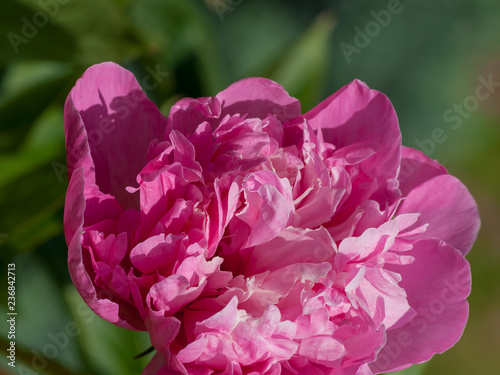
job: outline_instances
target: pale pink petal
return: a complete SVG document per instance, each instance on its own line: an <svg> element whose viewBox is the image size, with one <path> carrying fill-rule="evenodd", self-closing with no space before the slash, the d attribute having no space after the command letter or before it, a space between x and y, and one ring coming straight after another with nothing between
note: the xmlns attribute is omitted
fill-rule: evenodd
<svg viewBox="0 0 500 375"><path fill-rule="evenodd" d="M246 263L245 274L250 275L259 273L267 270L272 271L297 263L320 263L332 259L336 251L336 246L327 231L321 227L315 230L303 229L289 227L281 232L278 236L266 243L255 247L252 251L250 258Z"/></svg>
<svg viewBox="0 0 500 375"><path fill-rule="evenodd" d="M229 333L233 331L236 326L238 322L237 318L237 312L238 300L235 296L221 311L215 314L211 317L197 324L196 333L215 331L213 332L224 332Z"/></svg>
<svg viewBox="0 0 500 375"><path fill-rule="evenodd" d="M334 367L339 365L342 358L346 353L344 345L334 338L327 336L318 336L313 338L302 340L299 351L299 354L311 359L316 363L326 365L330 367Z"/></svg>
<svg viewBox="0 0 500 375"><path fill-rule="evenodd" d="M411 309L407 301L407 296L405 290L397 284L400 280L399 274L376 268L366 268L361 282L349 295L356 299L358 304L364 307L371 316L375 316L376 312L378 299L381 298L384 300L384 306L386 313L382 323L388 329L397 324L402 324L401 321Z"/></svg>
<svg viewBox="0 0 500 375"><path fill-rule="evenodd" d="M279 179L275 174L265 171L260 171L247 175L243 183L247 205L244 210L236 214L237 219L243 222L250 228L249 235L242 247L248 247L255 246L266 242L277 236L290 222L294 208L292 202L291 188L287 179Z"/></svg>

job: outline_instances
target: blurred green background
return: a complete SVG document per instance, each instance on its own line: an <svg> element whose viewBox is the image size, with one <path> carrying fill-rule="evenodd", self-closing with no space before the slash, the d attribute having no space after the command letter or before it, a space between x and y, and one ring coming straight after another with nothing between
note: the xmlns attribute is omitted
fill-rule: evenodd
<svg viewBox="0 0 500 375"><path fill-rule="evenodd" d="M62 225L63 207L67 181L64 146L63 103L73 84L89 65L112 59L133 72L165 115L176 100L186 96L211 96L240 78L259 75L278 81L308 109L357 77L390 97L398 114L405 145L421 149L444 165L467 185L479 203L482 227L477 243L468 257L473 270L473 291L470 297L470 320L462 340L448 352L434 357L428 364L410 369L404 374L447 375L500 374L500 176L500 88L500 28L500 2L496 0L389 1L309 0L1 0L0 5L0 264L4 276L9 262L16 262L17 312L17 368L9 368L4 354L0 359L0 374L139 374L152 355L134 361L133 357L149 347L147 335L119 329L92 314L74 290L66 268L66 248ZM0 282L0 316L7 316L7 276ZM480 93L489 93L488 98L477 99L476 88L483 80L494 82ZM6 350L8 325L3 321L0 332L1 350Z"/></svg>

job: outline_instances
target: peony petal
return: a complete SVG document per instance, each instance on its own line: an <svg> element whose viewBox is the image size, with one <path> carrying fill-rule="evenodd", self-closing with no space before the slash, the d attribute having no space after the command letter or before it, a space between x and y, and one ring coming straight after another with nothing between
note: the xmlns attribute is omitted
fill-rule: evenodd
<svg viewBox="0 0 500 375"><path fill-rule="evenodd" d="M346 238L340 243L339 248L338 255L335 260L335 265L337 269L341 270L344 266L346 262L356 262L360 263L364 262L368 262L372 259L388 251L393 245L399 230L399 226L397 220L392 220L383 224L377 228L370 228L365 231L358 237L350 237Z"/></svg>
<svg viewBox="0 0 500 375"><path fill-rule="evenodd" d="M436 353L441 353L448 349L458 341L462 334L468 318L468 304L466 300L471 288L471 278L469 264L460 252L442 241L430 239L417 242L408 254L412 255L416 258L413 263L406 265L388 265L387 268L401 275L402 279L400 286L406 290L409 304L417 312L408 323L396 329L388 330L387 335L387 343L379 354L375 363L370 366L375 373L396 371L407 367L415 363L420 363L428 360Z"/></svg>
<svg viewBox="0 0 500 375"><path fill-rule="evenodd" d="M220 116L221 109L221 105L217 98L211 97L205 97L196 99L188 98L180 99L171 109L168 118L167 137L170 130L179 130L183 135L189 136L196 132L199 126L205 122L211 125L212 129L214 129Z"/></svg>
<svg viewBox="0 0 500 375"><path fill-rule="evenodd" d="M363 279L358 287L353 291L348 293L350 298L356 298L358 303L363 304L368 313L373 317L376 313L378 299L381 298L384 300L384 305L386 314L382 322L386 328L390 328L400 321L408 312L411 309L407 301L405 290L398 285L399 279L399 275L388 271L375 268L367 267ZM346 291L349 289L346 286Z"/></svg>
<svg viewBox="0 0 500 375"><path fill-rule="evenodd" d="M421 151L411 148L402 146L401 165L398 179L400 183L400 189L403 196L407 196L409 192L421 184L438 175L449 174L444 167L436 161L431 159Z"/></svg>
<svg viewBox="0 0 500 375"><path fill-rule="evenodd" d="M68 193L66 197L65 216L65 227L66 239L68 243L68 266L71 278L81 296L90 308L99 316L121 327L136 330L144 330L144 324L138 315L137 311L131 310L129 306L124 307L128 310L126 316L122 313L120 304L114 301L110 292L102 289L98 292L86 268L84 258L82 246L82 238L83 214L85 207L83 191L85 184L84 169L80 168L73 172L68 188Z"/></svg>
<svg viewBox="0 0 500 375"><path fill-rule="evenodd" d="M279 179L274 173L267 171L258 171L247 175L243 183L247 205L244 210L235 215L237 219L236 224L246 224L249 229L249 235L243 246L244 248L259 245L271 240L279 234L289 223L292 217L294 208L292 201L291 187L287 179Z"/></svg>
<svg viewBox="0 0 500 375"><path fill-rule="evenodd" d="M151 141L156 138L161 139L165 131L166 121L153 102L148 99L132 73L116 64L109 62L91 66L78 81L68 97L65 109L66 142L69 170L81 166L91 169L85 174L88 181L97 184L101 192L112 194L125 208L137 206L137 200L124 189L134 184L137 175L146 163L147 150ZM95 167L95 182L91 170Z"/></svg>
<svg viewBox="0 0 500 375"><path fill-rule="evenodd" d="M72 90L64 106L69 181L64 220L69 252L68 261L71 277L84 300L98 315L124 328L147 330L157 353L143 374L244 375L312 374L367 375L406 368L452 346L461 336L468 314L467 296L470 290L470 269L463 255L470 249L479 228L477 206L465 187L439 164L418 151L402 147L397 118L389 99L356 79L304 115L300 115L300 103L275 82L262 78L245 78L213 97L181 100L173 106L167 121L147 98L132 74L111 62L90 67Z"/></svg>
<svg viewBox="0 0 500 375"><path fill-rule="evenodd" d="M266 118L268 114L275 114L281 122L286 122L299 116L300 114L300 103L297 99L293 98L277 83L265 78L246 78L230 85L228 88L217 94L216 98L223 104L221 118L228 114L240 114L262 119Z"/></svg>
<svg viewBox="0 0 500 375"><path fill-rule="evenodd" d="M364 146L366 142L379 146L379 151L363 163L365 172L381 180L385 180L396 176L400 161L401 137L397 117L393 107L388 98L378 91L369 89L367 85L359 80L355 80L328 98L303 116L314 130L321 129L325 141L331 143L338 149L358 143Z"/></svg>
<svg viewBox="0 0 500 375"><path fill-rule="evenodd" d="M94 248L100 259L108 264L109 266L114 267L118 265L122 261L126 254L127 250L127 237L126 233L122 233L117 236L112 234L108 236L102 241L99 242L94 245Z"/></svg>
<svg viewBox="0 0 500 375"><path fill-rule="evenodd" d="M195 332L197 334L204 332L214 332L231 333L235 328L238 322L238 297L233 297L229 302L223 309L202 322L196 323L196 327Z"/></svg>
<svg viewBox="0 0 500 375"><path fill-rule="evenodd" d="M196 299L201 293L206 282L207 281L203 281L197 286L192 287L187 279L183 275L173 274L154 285L151 288L146 299L150 305L151 310L156 311L162 311L166 314L171 315L175 314L179 309Z"/></svg>
<svg viewBox="0 0 500 375"><path fill-rule="evenodd" d="M146 367L142 372L141 375L178 375L173 372L167 368L167 365L162 353L156 353Z"/></svg>
<svg viewBox="0 0 500 375"><path fill-rule="evenodd" d="M180 329L181 323L177 318L173 317L164 317L160 314L156 316L151 315L147 321L149 335L152 344L156 349L160 353L168 353L170 345L177 335Z"/></svg>
<svg viewBox="0 0 500 375"><path fill-rule="evenodd" d="M246 263L245 274L251 275L266 271L273 271L297 263L320 263L332 259L336 251L336 247L327 230L322 227L314 230L289 227L282 231L277 237L266 243L255 247L249 259Z"/></svg>
<svg viewBox="0 0 500 375"><path fill-rule="evenodd" d="M429 223L426 232L405 237L406 240L428 238L433 237L444 241L458 249L465 255L471 248L479 232L480 223L477 205L467 188L455 177L448 175L439 175L418 186L410 192L399 208L397 214L412 213L420 213L418 220L408 231Z"/></svg>
<svg viewBox="0 0 500 375"><path fill-rule="evenodd" d="M346 353L344 345L334 338L327 336L317 336L309 339L302 340L299 351L299 354L308 358L317 363L333 367L338 366L341 359Z"/></svg>
<svg viewBox="0 0 500 375"><path fill-rule="evenodd" d="M134 267L143 273L152 273L158 270L164 270L171 266L177 259L176 251L179 245L179 241L185 236L177 236L169 234L166 237L163 233L149 238L135 246L130 253L130 259Z"/></svg>

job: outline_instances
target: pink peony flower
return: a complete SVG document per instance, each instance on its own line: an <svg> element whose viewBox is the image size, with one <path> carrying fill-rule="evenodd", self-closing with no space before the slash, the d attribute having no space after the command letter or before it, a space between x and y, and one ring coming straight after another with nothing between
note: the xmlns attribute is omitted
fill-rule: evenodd
<svg viewBox="0 0 500 375"><path fill-rule="evenodd" d="M480 228L476 203L462 183L421 152L402 146L396 113L386 96L355 80L304 115L297 100L289 96L280 85L264 78L248 78L235 83L214 97L179 100L165 119L128 71L110 62L90 67L69 94L65 108L67 158L70 175L64 223L69 252L68 263L72 279L84 300L100 317L127 329L147 330L157 353L143 374L374 374L400 370L453 347L463 332L468 315L467 300L471 283L469 264L465 258Z"/></svg>

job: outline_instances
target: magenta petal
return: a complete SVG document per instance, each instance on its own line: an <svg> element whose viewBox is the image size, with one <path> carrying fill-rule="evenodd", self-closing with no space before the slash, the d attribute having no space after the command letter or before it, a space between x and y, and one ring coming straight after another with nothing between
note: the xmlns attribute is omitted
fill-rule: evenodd
<svg viewBox="0 0 500 375"><path fill-rule="evenodd" d="M396 114L392 105L388 98L378 91L369 89L367 85L359 80L356 80L328 98L303 116L314 130L321 129L324 140L332 144L338 149L358 143L364 143L376 144L380 147L378 152L367 160L364 165L365 172L384 180L395 177L400 161L401 136Z"/></svg>
<svg viewBox="0 0 500 375"><path fill-rule="evenodd" d="M171 371L168 367L162 353L156 353L152 359L148 364L144 370L142 371L141 375L177 375L176 373Z"/></svg>
<svg viewBox="0 0 500 375"><path fill-rule="evenodd" d="M109 62L91 66L78 81L68 97L65 110L65 119L69 169L80 166L92 169L92 160L95 168L95 181L102 192L112 194L125 208L132 207L136 204L133 197L125 190L126 186L134 186L136 177L145 164L147 152L150 142L156 138L161 139L165 131L166 121L157 108L146 96L132 73L116 64ZM84 125L82 129L77 126L78 120ZM87 153L90 148L91 159ZM86 171L86 175L92 171Z"/></svg>
<svg viewBox="0 0 500 375"><path fill-rule="evenodd" d="M155 317L151 317L148 321L148 329L152 345L161 353L169 352L169 347L171 343L175 338L179 331L181 323L177 318L173 317L164 317L160 315Z"/></svg>
<svg viewBox="0 0 500 375"><path fill-rule="evenodd" d="M184 306L196 299L201 293L206 282L206 280L200 282L200 285L191 287L189 280L185 276L178 274L173 274L152 286L146 300L151 302L151 310L163 312L171 316Z"/></svg>
<svg viewBox="0 0 500 375"><path fill-rule="evenodd" d="M419 185L436 176L448 173L444 167L436 161L431 159L419 150L403 146L402 149L400 173L399 174L398 179L400 183L400 187L403 197L408 195L409 192Z"/></svg>
<svg viewBox="0 0 500 375"><path fill-rule="evenodd" d="M107 263L109 266L114 267L118 265L122 261L126 254L127 250L127 234L122 232L120 235L116 236L112 234L101 241L95 245L95 249L97 254L99 255L99 259Z"/></svg>
<svg viewBox="0 0 500 375"><path fill-rule="evenodd" d="M166 238L164 234L149 237L149 238L135 246L130 253L130 259L134 267L144 273L153 273L159 269L164 269L170 266L176 259L176 247L179 240L178 236L173 236L169 234Z"/></svg>
<svg viewBox="0 0 500 375"><path fill-rule="evenodd" d="M167 132L173 130L177 130L188 136L196 132L199 126L206 121L215 127L215 120L219 118L221 109L221 105L217 98L206 97L197 99L187 98L179 100L171 109L168 118L168 123Z"/></svg>
<svg viewBox="0 0 500 375"><path fill-rule="evenodd" d="M126 319L120 313L120 304L109 299L111 293L103 291L98 292L85 266L83 251L81 242L82 240L83 213L85 208L85 203L83 198L84 178L84 169L80 168L74 172L70 181L66 198L65 223L65 231L68 244L68 266L72 280L83 299L96 314L109 321L119 326L130 329L143 329L143 323L132 318Z"/></svg>
<svg viewBox="0 0 500 375"><path fill-rule="evenodd" d="M418 186L410 192L398 210L398 214L409 213L420 213L418 220L409 230L416 228L422 225L429 224L425 232L404 238L406 239L420 239L433 237L445 241L466 254L471 248L479 232L480 223L477 205L467 188L455 177L448 175L439 175Z"/></svg>
<svg viewBox="0 0 500 375"><path fill-rule="evenodd" d="M69 181L64 218L70 276L84 300L101 317L121 327L146 330L157 353L143 374L247 375L370 375L409 367L451 347L459 338L467 321L471 271L463 255L470 249L479 228L477 206L465 187L439 164L415 149L402 148L397 118L389 99L356 80L302 116L299 103L278 84L263 78L248 78L235 83L214 97L181 100L172 107L167 121L148 99L131 73L111 62L90 67L74 87L65 103L65 125Z"/></svg>
<svg viewBox="0 0 500 375"><path fill-rule="evenodd" d="M196 323L197 326L195 330L196 333L207 332L217 332L228 333L232 332L238 323L238 319L237 312L238 301L237 297L233 297L229 302L223 309L202 322Z"/></svg>
<svg viewBox="0 0 500 375"><path fill-rule="evenodd" d="M300 115L300 103L297 99L293 98L284 90L282 86L268 79L262 78L246 78L230 85L227 89L217 94L216 98L223 104L222 117L228 114L245 114L249 117L252 117L264 119L268 114L275 114L279 120L283 122L293 119Z"/></svg>
<svg viewBox="0 0 500 375"><path fill-rule="evenodd" d="M378 355L377 360L371 367L375 373L395 371L405 368L415 363L420 363L428 360L436 353L441 353L448 349L458 341L462 334L468 318L468 304L465 298L470 294L471 280L469 264L460 252L441 241L433 240L423 240L415 243L414 248L407 254L415 257L415 261L407 265L391 265L387 268L402 275L401 287L405 289L410 306L416 311L416 315L402 327L387 331L387 342L384 348Z"/></svg>
<svg viewBox="0 0 500 375"><path fill-rule="evenodd" d="M65 199L64 222L64 227L66 243L69 245L75 236L81 239L81 234L84 221L85 204L84 191L85 185L84 168L80 168L73 173L73 177L70 179Z"/></svg>

